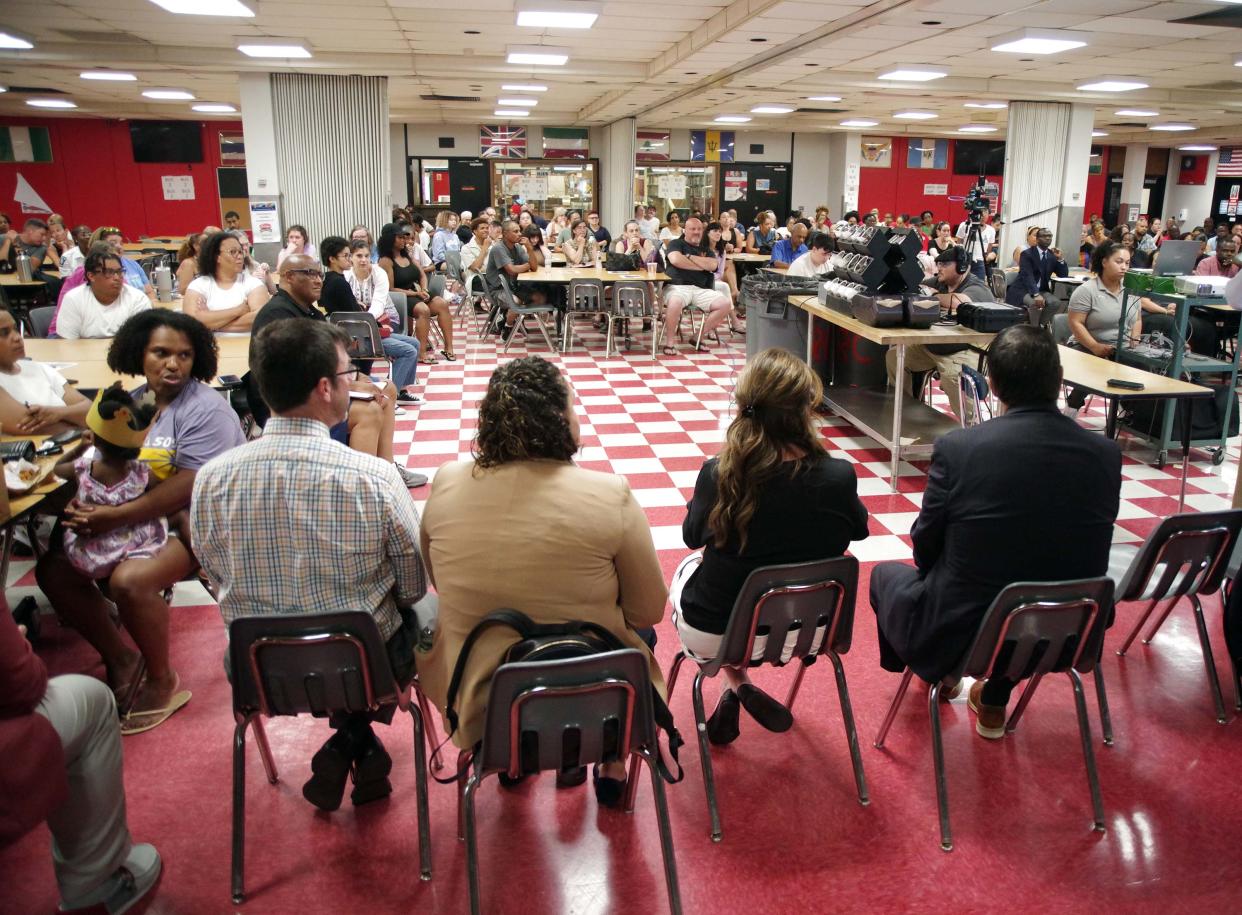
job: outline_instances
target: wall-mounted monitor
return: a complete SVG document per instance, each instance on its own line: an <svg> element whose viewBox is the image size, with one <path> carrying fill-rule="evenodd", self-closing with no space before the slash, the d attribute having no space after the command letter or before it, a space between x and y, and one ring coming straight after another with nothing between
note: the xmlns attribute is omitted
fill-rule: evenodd
<svg viewBox="0 0 1242 915"><path fill-rule="evenodd" d="M199 122L179 121L136 121L129 122L134 161L138 163L199 163L203 161L202 126Z"/></svg>
<svg viewBox="0 0 1242 915"><path fill-rule="evenodd" d="M1001 175L1004 171L1004 159L1005 143L1000 141L960 140L955 140L954 175Z"/></svg>

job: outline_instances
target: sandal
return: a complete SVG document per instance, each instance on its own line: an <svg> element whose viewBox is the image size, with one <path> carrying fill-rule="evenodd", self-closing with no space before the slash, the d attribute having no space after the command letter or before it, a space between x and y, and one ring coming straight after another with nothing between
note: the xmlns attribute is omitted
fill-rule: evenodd
<svg viewBox="0 0 1242 915"><path fill-rule="evenodd" d="M419 364L428 365L433 365L438 364L439 360L433 355L429 353L423 356L418 359Z"/></svg>
<svg viewBox="0 0 1242 915"><path fill-rule="evenodd" d="M446 360L451 362L456 360L456 355L454 351L441 350L442 355L444 356Z"/></svg>
<svg viewBox="0 0 1242 915"><path fill-rule="evenodd" d="M674 356L678 355L678 351L674 346L665 345L662 349L662 354L669 356Z"/></svg>
<svg viewBox="0 0 1242 915"><path fill-rule="evenodd" d="M163 723L190 701L192 694L190 690L181 690L174 693L170 698L167 705L162 708L136 712L132 711L127 714L121 723L121 736L129 736L151 730Z"/></svg>

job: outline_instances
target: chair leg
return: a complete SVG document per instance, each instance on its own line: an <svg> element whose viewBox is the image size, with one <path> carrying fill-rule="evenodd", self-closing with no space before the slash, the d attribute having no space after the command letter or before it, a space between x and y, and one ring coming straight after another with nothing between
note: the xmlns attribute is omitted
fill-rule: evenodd
<svg viewBox="0 0 1242 915"><path fill-rule="evenodd" d="M681 915L682 909L678 877L666 796L665 786L656 766L650 750L645 750L644 755L651 776L653 795L659 830L666 885L669 899L670 910L673 915Z"/></svg>
<svg viewBox="0 0 1242 915"><path fill-rule="evenodd" d="M940 682L935 682L929 692L929 708L931 724L933 757L942 849L947 852L952 851L953 847L950 822L947 783L947 774L945 768L939 704Z"/></svg>
<svg viewBox="0 0 1242 915"><path fill-rule="evenodd" d="M1157 631L1161 628L1168 617L1177 601L1172 599L1167 605L1158 619L1152 626L1145 637L1142 641L1144 645L1149 645L1153 641Z"/></svg>
<svg viewBox="0 0 1242 915"><path fill-rule="evenodd" d="M556 349L548 332L547 327L541 315L537 314L533 316L537 326L543 337L550 353L555 353Z"/></svg>
<svg viewBox="0 0 1242 915"><path fill-rule="evenodd" d="M1101 719L1101 724L1103 735L1103 743L1107 746L1113 746L1114 740L1111 719L1105 687L1102 665L1098 660L1093 675L1097 696L1097 702Z"/></svg>
<svg viewBox="0 0 1242 915"><path fill-rule="evenodd" d="M464 816L468 882L470 899L470 908L472 915L480 915L482 910L480 897L476 839L476 829L474 805L474 796L480 782L479 774L477 772L471 775L464 788L462 797L464 812Z"/></svg>
<svg viewBox="0 0 1242 915"><path fill-rule="evenodd" d="M414 693L421 713L424 731L427 738L427 744L431 749L431 769L437 773L442 772L446 767L437 736L435 721L430 703L421 690L416 688Z"/></svg>
<svg viewBox="0 0 1242 915"><path fill-rule="evenodd" d="M607 323L605 358L610 358L612 354L612 350L614 335L614 318L609 314L605 319Z"/></svg>
<svg viewBox="0 0 1242 915"><path fill-rule="evenodd" d="M1124 656L1133 641L1140 631L1155 608L1159 601L1157 600L1151 600L1141 617L1125 640L1123 644L1115 653L1119 656Z"/></svg>
<svg viewBox="0 0 1242 915"><path fill-rule="evenodd" d="M241 904L244 900L244 839L245 817L245 734L251 718L239 715L235 728L233 746L233 788L231 886L231 896L233 904Z"/></svg>
<svg viewBox="0 0 1242 915"><path fill-rule="evenodd" d="M906 693L914 672L908 667L904 673L897 692L890 706L873 745L877 748L883 748L884 742Z"/></svg>
<svg viewBox="0 0 1242 915"><path fill-rule="evenodd" d="M627 774L626 791L624 799L624 809L627 814L632 814L637 795L637 784L641 770L641 764L642 758L639 753L635 752L630 755Z"/></svg>
<svg viewBox="0 0 1242 915"><path fill-rule="evenodd" d="M1231 653L1226 652L1230 663L1232 678L1232 682L1235 695L1235 711L1242 712L1242 677Z"/></svg>
<svg viewBox="0 0 1242 915"><path fill-rule="evenodd" d="M256 715L253 719L254 735L259 748L266 775L270 784L278 784L279 776L272 756L261 717Z"/></svg>
<svg viewBox="0 0 1242 915"><path fill-rule="evenodd" d="M1100 832L1105 831L1103 803L1092 745L1091 731L1083 687L1079 673L1071 668L1067 672L1073 687L1081 740L1091 796L1093 811L1093 830Z"/></svg>
<svg viewBox="0 0 1242 915"><path fill-rule="evenodd" d="M860 747L845 675L842 663L837 653L828 650L827 655L833 664L841 709L849 747L859 801L862 806L869 806L869 797L864 773Z"/></svg>
<svg viewBox="0 0 1242 915"><path fill-rule="evenodd" d="M702 693L702 683L704 676L701 671L696 671L692 689L693 706L705 789L711 824L711 837L714 842L719 842L722 837L722 828L719 815L714 782L714 776L710 754L710 747L706 731L706 721Z"/></svg>
<svg viewBox="0 0 1242 915"><path fill-rule="evenodd" d="M1219 724L1225 724L1227 719L1222 693L1212 651L1208 632L1201 605L1197 595L1191 594L1190 596L1209 683L1216 712L1216 719Z"/></svg>
<svg viewBox="0 0 1242 915"><path fill-rule="evenodd" d="M572 330L573 324L572 320L573 312L568 312L565 317L564 322L564 330L562 342L562 354L567 353L572 344Z"/></svg>
<svg viewBox="0 0 1242 915"><path fill-rule="evenodd" d="M670 703L682 664L686 661L687 657L684 651L678 651L671 666L667 684L667 698Z"/></svg>
<svg viewBox="0 0 1242 915"><path fill-rule="evenodd" d="M1036 673L1032 676L1027 683L1017 705L1005 725L1005 733L1011 733L1015 730L1020 719L1038 686L1043 674Z"/></svg>
<svg viewBox="0 0 1242 915"><path fill-rule="evenodd" d="M413 723L414 761L415 765L420 873L420 880L427 881L432 877L431 842L427 775L426 738L422 713L418 703L408 703L407 707L410 713Z"/></svg>
<svg viewBox="0 0 1242 915"><path fill-rule="evenodd" d="M804 658L798 668L793 682L784 704L789 711L792 712L793 706L799 692L803 677L808 666L808 659Z"/></svg>
<svg viewBox="0 0 1242 915"><path fill-rule="evenodd" d="M466 837L464 819L464 794L466 779L463 777L469 770L473 754L468 750L461 750L458 755L457 770L458 776L456 780L458 803L458 839L464 841Z"/></svg>

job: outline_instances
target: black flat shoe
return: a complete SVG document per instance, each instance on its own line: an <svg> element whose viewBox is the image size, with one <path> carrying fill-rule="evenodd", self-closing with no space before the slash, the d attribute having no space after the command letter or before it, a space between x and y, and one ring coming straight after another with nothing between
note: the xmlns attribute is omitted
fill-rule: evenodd
<svg viewBox="0 0 1242 915"><path fill-rule="evenodd" d="M716 708L707 722L706 731L709 741L715 745L726 745L736 740L740 733L739 724L739 699L736 693L731 689L727 689L722 693Z"/></svg>
<svg viewBox="0 0 1242 915"><path fill-rule="evenodd" d="M752 684L746 683L737 688L737 696L742 706L755 721L767 730L778 733L789 730L793 723L793 716L785 706Z"/></svg>
<svg viewBox="0 0 1242 915"><path fill-rule="evenodd" d="M372 732L354 756L352 768L352 775L355 787L351 793L351 801L356 806L388 796L393 791L388 777L392 768L392 760L379 740Z"/></svg>
<svg viewBox="0 0 1242 915"><path fill-rule="evenodd" d="M311 762L312 776L304 785L302 791L304 798L321 810L331 812L339 809L353 761L353 746L345 731L338 731L314 755Z"/></svg>
<svg viewBox="0 0 1242 915"><path fill-rule="evenodd" d="M558 772L556 778L556 786L558 789L563 788L572 788L580 786L585 783L587 775L586 767L584 766L565 772Z"/></svg>
<svg viewBox="0 0 1242 915"><path fill-rule="evenodd" d="M597 802L602 806L612 808L619 807L624 797L627 781L623 779L617 779L599 775L599 767L597 763L592 769L593 787ZM585 767L583 771L585 777Z"/></svg>
<svg viewBox="0 0 1242 915"><path fill-rule="evenodd" d="M504 772L498 773L498 781L502 788L509 789L515 788L524 782L529 777L524 775L515 778L510 776Z"/></svg>

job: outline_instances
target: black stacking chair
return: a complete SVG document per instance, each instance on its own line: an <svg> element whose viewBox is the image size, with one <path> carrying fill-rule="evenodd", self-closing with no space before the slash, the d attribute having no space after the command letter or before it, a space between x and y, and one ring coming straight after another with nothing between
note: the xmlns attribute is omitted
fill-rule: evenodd
<svg viewBox="0 0 1242 915"><path fill-rule="evenodd" d="M828 560L762 567L751 572L736 599L717 658L705 660L692 659L698 666L691 691L713 842L722 839L722 827L718 810L702 692L703 679L716 676L724 667L740 670L766 665L781 666L795 660L799 666L785 703L791 711L807 667L824 654L833 665L859 801L865 807L869 802L861 755L841 656L850 649L859 564L854 557L847 556ZM670 702L681 666L688 656L684 650L677 653L667 679ZM759 631L767 631L767 642L762 654L756 657L754 646ZM787 639L796 639L787 658L783 657Z"/></svg>
<svg viewBox="0 0 1242 915"><path fill-rule="evenodd" d="M604 286L601 280L588 278L572 278L569 284L567 298L567 309L564 319L564 332L561 351L565 354L572 345L573 337L573 318L579 316L605 316L608 312ZM610 345L605 355L610 355Z"/></svg>
<svg viewBox="0 0 1242 915"><path fill-rule="evenodd" d="M229 655L235 722L233 759L232 900L237 905L244 900L245 789L245 734L251 724L269 782L276 785L278 777L262 724L262 717L310 715L323 718L331 713L374 711L392 704L409 713L413 721L420 865L420 879L431 880L431 854L424 719L430 720L429 706L415 684L400 685L394 680L382 638L371 614L359 611L333 613L240 617L229 625Z"/></svg>
<svg viewBox="0 0 1242 915"><path fill-rule="evenodd" d="M1117 601L1147 601L1145 610L1117 652L1120 657L1124 655L1159 603L1168 601L1160 616L1142 641L1149 645L1181 597L1188 597L1191 603L1218 723L1226 723L1226 712L1201 602L1199 596L1219 592L1242 524L1242 508L1223 511L1181 514L1165 518L1132 557L1117 583ZM1114 546L1114 558L1124 558L1128 550ZM1241 692L1237 703L1242 707Z"/></svg>
<svg viewBox="0 0 1242 915"><path fill-rule="evenodd" d="M568 660L503 664L492 677L482 740L473 751L461 751L458 764L459 837L466 842L470 902L473 915L481 912L474 801L478 787L487 775L502 773L515 778L547 770L571 771L585 765L632 759L625 802L626 812L632 812L637 789L639 757L646 762L651 774L670 910L677 915L682 911L664 784L655 764L659 752L647 658L637 649L624 649Z"/></svg>
<svg viewBox="0 0 1242 915"><path fill-rule="evenodd" d="M1051 673L1065 673L1072 683L1093 809L1093 829L1104 831L1103 807L1092 746L1090 725L1080 674L1093 669L1099 657L1106 621L1113 605L1113 582L1106 577L1073 581L1013 584L1002 590L988 610L970 648L951 677L1026 679ZM943 684L936 681L929 692L929 706L942 850L953 850L941 727L939 695ZM914 674L908 667L873 745L881 749ZM1014 724L1031 697L1025 693L1010 720Z"/></svg>

